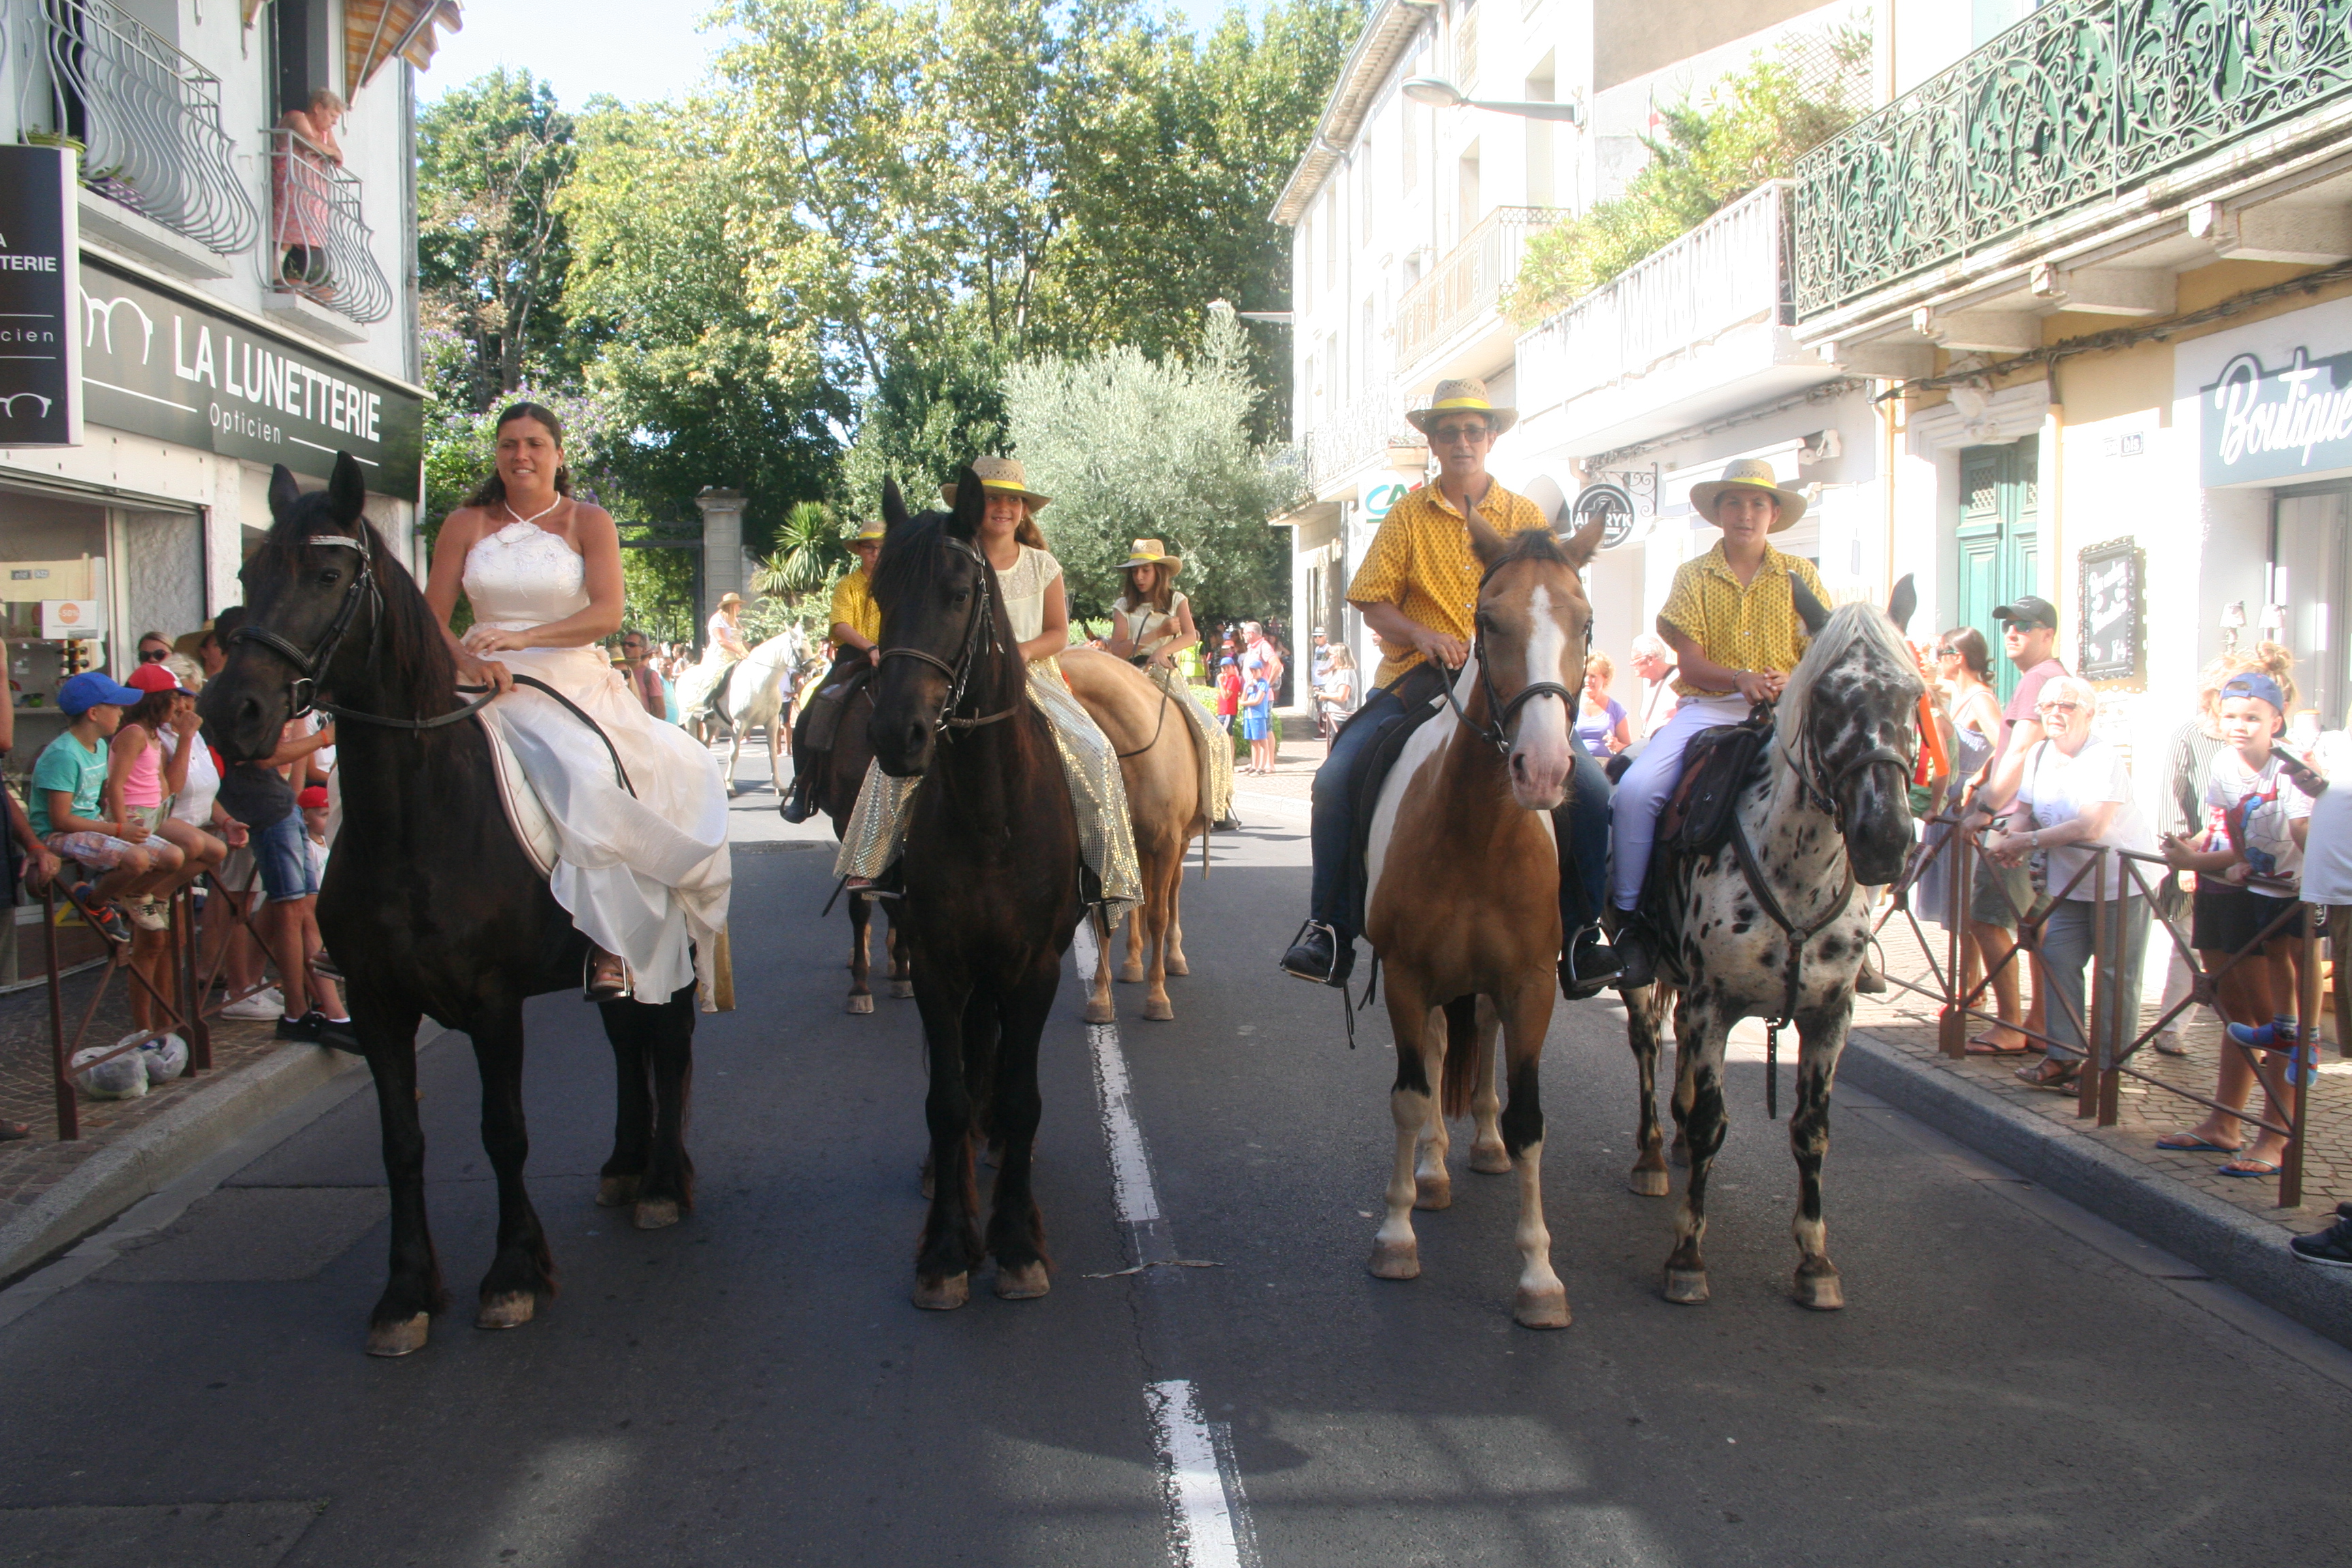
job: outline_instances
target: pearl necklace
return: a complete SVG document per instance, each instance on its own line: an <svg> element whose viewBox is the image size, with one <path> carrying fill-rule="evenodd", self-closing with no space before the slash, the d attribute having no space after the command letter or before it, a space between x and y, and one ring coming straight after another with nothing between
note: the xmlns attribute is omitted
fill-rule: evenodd
<svg viewBox="0 0 2352 1568"><path fill-rule="evenodd" d="M556 510L568 499L559 494L557 500L548 507L528 518L522 517L516 513L510 502L500 502L516 523L531 524Z"/></svg>

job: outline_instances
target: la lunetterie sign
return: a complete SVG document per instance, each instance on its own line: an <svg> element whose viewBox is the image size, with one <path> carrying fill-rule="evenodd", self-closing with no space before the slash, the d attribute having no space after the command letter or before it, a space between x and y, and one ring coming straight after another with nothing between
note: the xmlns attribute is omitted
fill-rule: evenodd
<svg viewBox="0 0 2352 1568"><path fill-rule="evenodd" d="M2299 345L2288 365L2267 369L2256 354L2243 352L2229 361L2202 395L2202 483L2209 487L2295 480L2352 467L2352 352L2312 361Z"/></svg>
<svg viewBox="0 0 2352 1568"><path fill-rule="evenodd" d="M83 439L73 315L78 271L78 214L73 154L68 149L33 145L0 145L0 447L74 446Z"/></svg>
<svg viewBox="0 0 2352 1568"><path fill-rule="evenodd" d="M417 493L423 406L415 395L203 304L84 258L78 326L89 422L327 478L340 451L357 459L371 490L407 498Z"/></svg>

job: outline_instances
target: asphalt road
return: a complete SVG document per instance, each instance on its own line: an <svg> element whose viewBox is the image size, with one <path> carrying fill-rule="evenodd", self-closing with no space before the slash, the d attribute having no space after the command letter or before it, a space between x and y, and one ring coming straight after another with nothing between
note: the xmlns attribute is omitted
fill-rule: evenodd
<svg viewBox="0 0 2352 1568"><path fill-rule="evenodd" d="M740 1010L702 1021L692 1142L702 1202L684 1225L640 1235L591 1202L611 1122L611 1066L592 1011L563 996L533 1005L531 1185L561 1266L564 1293L527 1329L493 1335L468 1326L494 1219L463 1040L435 1044L423 1074L434 1228L457 1305L420 1355L387 1363L360 1353L386 1240L372 1091L248 1142L163 1229L124 1240L87 1277L36 1278L0 1300L0 1563L68 1565L869 1563L1670 1564L2326 1562L2341 1552L2352 1448L2352 1359L1857 1095L1842 1095L1829 1168L1829 1231L1851 1306L1816 1316L1788 1300L1793 1168L1763 1109L1760 1063L1734 1065L1734 1124L1712 1205L1710 1304L1679 1309L1658 1297L1671 1205L1626 1192L1633 1094L1620 1014L1604 1003L1561 1010L1546 1060L1548 1212L1575 1323L1548 1334L1512 1324L1514 1184L1468 1173L1458 1137L1453 1209L1418 1216L1423 1278L1389 1284L1365 1273L1388 1157L1388 1027L1376 1008L1348 1049L1334 994L1280 978L1271 965L1304 900L1304 821L1262 802L1186 900L1192 977L1172 984L1178 1021L1146 1024L1128 986L1115 1036L1088 1035L1070 981L1046 1039L1039 1191L1058 1268L1050 1297L931 1316L909 1307L923 1085L913 1004L845 1016L843 921L819 922L830 858L778 824L764 786L742 797L734 926ZM1097 1093L1124 1067L1131 1123ZM1123 1270L1138 1252L1213 1266Z"/></svg>

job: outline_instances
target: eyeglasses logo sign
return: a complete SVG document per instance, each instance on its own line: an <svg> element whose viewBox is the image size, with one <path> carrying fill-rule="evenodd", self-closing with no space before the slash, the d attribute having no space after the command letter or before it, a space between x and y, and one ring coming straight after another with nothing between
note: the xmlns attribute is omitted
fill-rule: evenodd
<svg viewBox="0 0 2352 1568"><path fill-rule="evenodd" d="M18 416L17 405L21 402L38 405L30 416L38 419L47 419L54 401L40 394L26 392L0 396L0 417L15 418Z"/></svg>

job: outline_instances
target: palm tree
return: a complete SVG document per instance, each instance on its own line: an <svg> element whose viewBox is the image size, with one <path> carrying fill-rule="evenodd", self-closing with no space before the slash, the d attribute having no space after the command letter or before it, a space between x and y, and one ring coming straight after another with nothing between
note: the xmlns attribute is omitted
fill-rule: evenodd
<svg viewBox="0 0 2352 1568"><path fill-rule="evenodd" d="M754 567L751 585L760 594L792 597L821 588L835 576L849 557L840 537L838 525L829 507L814 500L793 504L775 535L775 548Z"/></svg>

